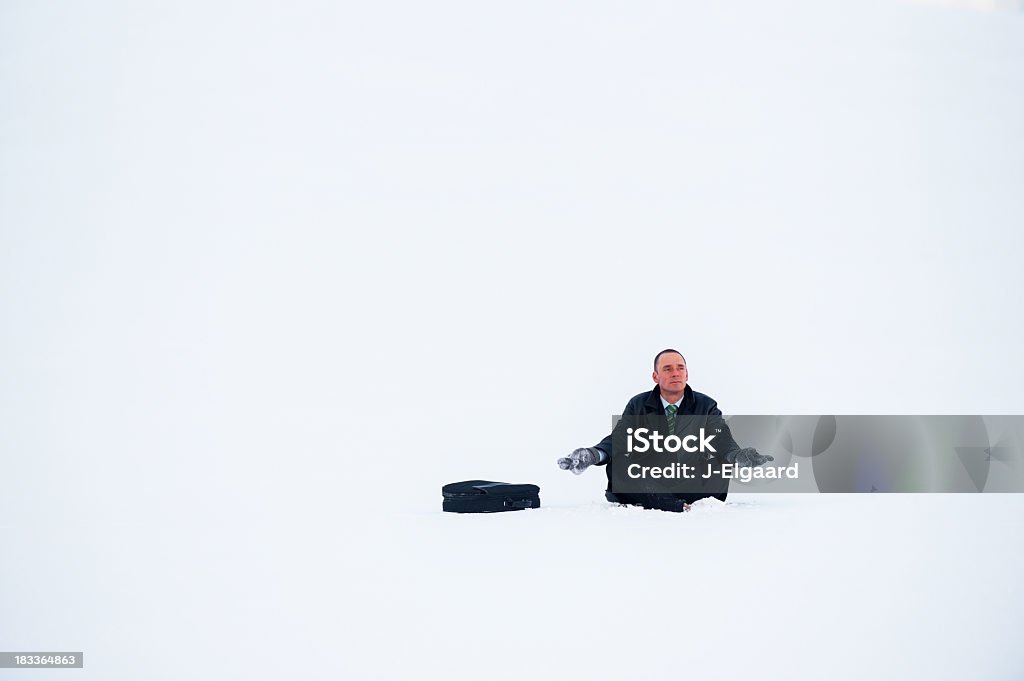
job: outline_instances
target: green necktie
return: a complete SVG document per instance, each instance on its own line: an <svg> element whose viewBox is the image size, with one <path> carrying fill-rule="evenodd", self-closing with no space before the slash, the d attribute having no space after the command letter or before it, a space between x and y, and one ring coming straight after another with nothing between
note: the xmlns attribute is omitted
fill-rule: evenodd
<svg viewBox="0 0 1024 681"><path fill-rule="evenodd" d="M667 419L669 434L675 434L676 414L678 410L677 406L669 403L665 408Z"/></svg>

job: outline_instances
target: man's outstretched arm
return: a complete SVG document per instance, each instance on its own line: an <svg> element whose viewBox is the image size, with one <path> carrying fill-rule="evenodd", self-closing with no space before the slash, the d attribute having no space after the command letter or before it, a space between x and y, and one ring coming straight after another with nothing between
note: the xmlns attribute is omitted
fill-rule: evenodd
<svg viewBox="0 0 1024 681"><path fill-rule="evenodd" d="M558 466L564 470L569 470L576 474L580 474L587 468L593 465L606 465L610 459L613 448L613 440L617 437L624 438L624 420L620 419L616 424L612 432L594 447L576 449L569 456L558 459ZM634 400L630 400L623 411L623 416L629 416L639 413L634 404Z"/></svg>
<svg viewBox="0 0 1024 681"><path fill-rule="evenodd" d="M607 455L601 450L593 447L591 448L579 448L573 451L569 456L558 459L558 464L561 469L565 470L569 470L575 474L581 474L584 470L592 465L599 465L607 462Z"/></svg>
<svg viewBox="0 0 1024 681"><path fill-rule="evenodd" d="M740 448L726 453L726 462L736 464L739 468L756 467L774 459L774 456L761 454L754 448Z"/></svg>
<svg viewBox="0 0 1024 681"><path fill-rule="evenodd" d="M749 447L745 448L739 446L734 439L720 409L715 404L712 408L710 415L714 421L715 427L720 428L722 438L727 444L724 460L728 463L735 464L742 468L759 466L769 461L773 461L774 457L770 455L763 455L754 448Z"/></svg>

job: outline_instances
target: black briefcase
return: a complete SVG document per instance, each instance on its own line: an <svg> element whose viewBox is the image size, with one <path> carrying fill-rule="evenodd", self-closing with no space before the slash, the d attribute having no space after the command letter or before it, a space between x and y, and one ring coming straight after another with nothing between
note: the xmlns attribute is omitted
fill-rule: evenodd
<svg viewBox="0 0 1024 681"><path fill-rule="evenodd" d="M443 511L461 513L487 513L520 510L540 507L539 487L532 484L516 484L479 480L471 480L447 484L442 487L443 501Z"/></svg>

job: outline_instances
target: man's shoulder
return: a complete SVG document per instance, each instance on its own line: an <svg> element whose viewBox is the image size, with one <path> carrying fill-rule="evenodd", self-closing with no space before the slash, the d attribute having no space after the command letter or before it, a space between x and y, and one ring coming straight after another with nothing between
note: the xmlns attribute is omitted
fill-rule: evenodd
<svg viewBox="0 0 1024 681"><path fill-rule="evenodd" d="M717 407L717 402L708 395L697 391L692 391L692 395L694 399L695 414L704 414L709 413Z"/></svg>
<svg viewBox="0 0 1024 681"><path fill-rule="evenodd" d="M629 400L626 407L627 411L633 411L641 408L646 403L653 400L655 397L655 390L649 390L635 395Z"/></svg>

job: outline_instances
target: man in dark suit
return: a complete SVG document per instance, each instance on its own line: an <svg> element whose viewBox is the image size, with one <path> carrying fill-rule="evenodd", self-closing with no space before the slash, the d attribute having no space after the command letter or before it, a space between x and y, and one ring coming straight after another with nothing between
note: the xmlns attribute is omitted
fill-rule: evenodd
<svg viewBox="0 0 1024 681"><path fill-rule="evenodd" d="M605 497L610 501L672 511L682 511L699 498L714 497L724 501L728 490L728 478L721 477L721 463L729 463L739 467L758 466L774 458L759 454L754 448L742 448L734 441L714 399L689 387L686 360L677 350L667 349L658 353L654 360L653 380L657 384L653 390L638 394L629 400L618 423L610 434L594 447L576 449L567 457L558 459L559 468L580 474L592 465L606 465L608 485ZM618 478L618 490L613 490L613 465L608 465L616 456L629 456L623 444L629 434L641 426L672 434L681 434L685 423L713 427L717 441L713 450L687 452L678 459L694 466L697 471L709 471L708 477L697 477L671 492L657 491L654 486L642 491L622 489L622 477ZM616 467L619 476L625 467Z"/></svg>

